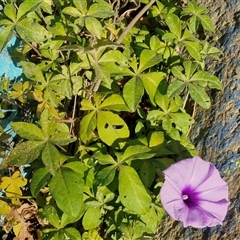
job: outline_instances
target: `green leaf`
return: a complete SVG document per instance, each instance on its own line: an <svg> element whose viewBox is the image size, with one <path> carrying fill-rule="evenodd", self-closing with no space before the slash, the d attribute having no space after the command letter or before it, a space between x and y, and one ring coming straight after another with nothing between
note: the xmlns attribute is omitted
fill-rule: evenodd
<svg viewBox="0 0 240 240"><path fill-rule="evenodd" d="M97 112L93 111L83 117L80 123L80 132L79 132L81 140L85 143L86 143L93 138L93 132L97 125L96 114L96 113Z"/></svg>
<svg viewBox="0 0 240 240"><path fill-rule="evenodd" d="M142 74L139 76L141 79L144 87L149 96L150 99L153 105L155 105L155 103L154 98L158 87L161 81L165 78L166 74L163 72L152 72L150 73Z"/></svg>
<svg viewBox="0 0 240 240"><path fill-rule="evenodd" d="M112 9L111 5L107 2L103 0L97 0L96 3L91 4L91 5L87 13L88 16L90 16L98 18L106 18L110 17L114 15L114 11Z"/></svg>
<svg viewBox="0 0 240 240"><path fill-rule="evenodd" d="M127 59L120 51L116 50L111 50L107 51L105 54L104 53L101 57L98 62L100 64L108 64L110 62L117 62L119 64L126 64L127 60Z"/></svg>
<svg viewBox="0 0 240 240"><path fill-rule="evenodd" d="M54 144L62 146L64 146L68 144L76 141L76 137L73 137L70 133L66 132L67 133L61 132L57 132L55 133L50 137L49 141Z"/></svg>
<svg viewBox="0 0 240 240"><path fill-rule="evenodd" d="M1 53L3 49L4 49L6 45L11 39L13 35L13 30L14 26L13 25L9 25L11 26L8 26L0 30L0 51Z"/></svg>
<svg viewBox="0 0 240 240"><path fill-rule="evenodd" d="M76 173L71 170L67 168L60 168L55 176L53 176L51 180L49 185L50 191L58 206L63 212L71 216L78 216L81 210L83 202L83 179L76 174Z"/></svg>
<svg viewBox="0 0 240 240"><path fill-rule="evenodd" d="M23 69L23 71L27 78L28 78L37 82L44 84L46 83L45 79L41 70L39 66L33 63L25 61L22 61L20 62Z"/></svg>
<svg viewBox="0 0 240 240"><path fill-rule="evenodd" d="M50 38L50 34L44 27L37 23L34 19L30 18L24 18L24 19L17 23L16 27L15 27L17 32L21 38L27 41L31 42L35 42L40 43L38 42L43 42L49 38Z"/></svg>
<svg viewBox="0 0 240 240"><path fill-rule="evenodd" d="M154 156L155 154L151 149L144 145L133 145L135 146L130 146L124 151L123 155L119 158L119 162L123 163L124 162L130 160L148 159Z"/></svg>
<svg viewBox="0 0 240 240"><path fill-rule="evenodd" d="M182 27L181 22L178 16L174 14L170 13L169 13L166 18L165 20L167 25L172 33L177 36L178 39L182 38L181 37L182 31Z"/></svg>
<svg viewBox="0 0 240 240"><path fill-rule="evenodd" d="M183 81L186 81L186 76L182 73L183 71L183 67L178 65L173 67L172 66L171 71L174 76L175 77Z"/></svg>
<svg viewBox="0 0 240 240"><path fill-rule="evenodd" d="M209 97L205 91L204 88L196 84L192 83L193 84L189 84L188 87L191 98L201 106L204 108L208 109L211 105L211 102Z"/></svg>
<svg viewBox="0 0 240 240"><path fill-rule="evenodd" d="M49 112L51 111L47 108L45 109L44 109L41 115L39 123L45 135L49 137L55 132L56 126L56 122L54 116Z"/></svg>
<svg viewBox="0 0 240 240"><path fill-rule="evenodd" d="M193 124L194 122L194 120L189 114L185 113L170 113L169 115L174 123L178 126L182 128L187 127Z"/></svg>
<svg viewBox="0 0 240 240"><path fill-rule="evenodd" d="M151 35L150 42L150 46L151 50L156 51L162 46L162 42L160 40L157 36L153 35L152 37Z"/></svg>
<svg viewBox="0 0 240 240"><path fill-rule="evenodd" d="M138 74L142 72L148 68L149 68L159 63L162 59L162 57L156 53L156 52L152 50L145 49L141 52L140 57L140 62L138 70Z"/></svg>
<svg viewBox="0 0 240 240"><path fill-rule="evenodd" d="M190 80L192 82L194 82L200 84L202 82L207 82L208 86L212 88L216 88L217 89L222 90L222 87L223 88L221 83L217 77L213 75L208 72L204 71L199 71L195 73Z"/></svg>
<svg viewBox="0 0 240 240"><path fill-rule="evenodd" d="M81 110L97 110L95 108L89 100L85 99L84 98L81 102Z"/></svg>
<svg viewBox="0 0 240 240"><path fill-rule="evenodd" d="M77 0L73 0L73 2L77 9L81 11L80 12L84 15L86 15L87 11L87 0L80 0L82 1Z"/></svg>
<svg viewBox="0 0 240 240"><path fill-rule="evenodd" d="M140 177L145 186L148 188L151 186L155 178L155 168L151 163L150 161L144 161L140 168Z"/></svg>
<svg viewBox="0 0 240 240"><path fill-rule="evenodd" d="M36 197L40 191L47 183L50 178L51 174L50 176L48 169L45 167L41 168L40 168L34 171L30 184L30 190L33 197Z"/></svg>
<svg viewBox="0 0 240 240"><path fill-rule="evenodd" d="M89 32L90 33L94 35L99 39L101 39L102 30L102 26L100 22L100 21L93 17L86 17L85 20L85 25L87 29Z"/></svg>
<svg viewBox="0 0 240 240"><path fill-rule="evenodd" d="M56 232L54 236L50 238L52 239L50 240L64 240L68 239L75 240L80 240L82 239L80 235L79 231L78 231L74 228L63 228Z"/></svg>
<svg viewBox="0 0 240 240"><path fill-rule="evenodd" d="M185 43L186 48L189 53L195 60L200 61L201 59L200 48L200 44L199 42L187 41L183 41L184 45Z"/></svg>
<svg viewBox="0 0 240 240"><path fill-rule="evenodd" d="M89 207L85 213L83 217L82 223L85 230L88 230L93 229L97 227L101 224L102 220L101 219L101 209L99 207L93 208L94 207Z"/></svg>
<svg viewBox="0 0 240 240"><path fill-rule="evenodd" d="M169 116L167 115L163 117L162 122L162 128L168 133L170 133L173 127L172 126L172 122Z"/></svg>
<svg viewBox="0 0 240 240"><path fill-rule="evenodd" d="M95 184L98 186L106 186L110 184L113 180L115 175L116 170L116 166L112 165L110 166L108 166L104 168L98 172L95 178Z"/></svg>
<svg viewBox="0 0 240 240"><path fill-rule="evenodd" d="M33 1L23 1L20 5L18 9L17 15L17 19L18 21L23 17L27 15L29 13L33 11L35 11L35 10L42 2L42 0L35 0Z"/></svg>
<svg viewBox="0 0 240 240"><path fill-rule="evenodd" d="M63 165L62 167L71 169L73 171L78 175L83 177L85 173L88 169L88 167L83 163L79 161L71 161L73 162L69 162Z"/></svg>
<svg viewBox="0 0 240 240"><path fill-rule="evenodd" d="M57 213L57 210L51 205L48 205L44 206L43 210L42 214L43 212L44 217L46 217L46 218L49 222L52 225L57 229L61 228L60 227L60 222L59 217Z"/></svg>
<svg viewBox="0 0 240 240"><path fill-rule="evenodd" d="M196 32L197 31L199 26L199 22L200 22L198 17L194 15L190 18L189 25L189 27L192 32Z"/></svg>
<svg viewBox="0 0 240 240"><path fill-rule="evenodd" d="M31 141L21 142L23 143L18 143L16 147L12 149L9 156L7 160L7 163L10 165L16 165L18 166L28 164L35 160L40 154L45 144L45 142L43 141L33 141L29 140Z"/></svg>
<svg viewBox="0 0 240 240"><path fill-rule="evenodd" d="M170 100L166 94L162 94L158 91L157 91L155 96L155 100L158 106L163 109L164 112L168 112L168 111Z"/></svg>
<svg viewBox="0 0 240 240"><path fill-rule="evenodd" d="M148 210L147 214L143 215L140 216L141 219L152 232L153 233L155 233L157 229L158 225L160 221L160 220L157 215L156 212L155 208L153 207L151 207L149 211Z"/></svg>
<svg viewBox="0 0 240 240"><path fill-rule="evenodd" d="M42 160L44 164L48 170L53 176L56 175L58 169L60 164L59 159L59 152L55 146L48 142L47 142L42 152Z"/></svg>
<svg viewBox="0 0 240 240"><path fill-rule="evenodd" d="M15 22L16 20L16 9L14 5L15 4L5 4L4 9L3 8L4 13L8 18L12 20L12 22Z"/></svg>
<svg viewBox="0 0 240 240"><path fill-rule="evenodd" d="M104 100L103 104L102 102L101 105L97 108L101 109L117 111L127 111L129 110L125 103L123 99L120 95L116 94L112 94L111 96Z"/></svg>
<svg viewBox="0 0 240 240"><path fill-rule="evenodd" d="M123 97L127 105L133 113L134 112L135 112L138 105L141 100L144 93L144 87L142 82L138 77L134 77L128 81L124 86L123 91Z"/></svg>
<svg viewBox="0 0 240 240"><path fill-rule="evenodd" d="M151 203L151 198L147 192L136 171L131 167L124 165L123 164L120 168L119 173L119 194L120 200L124 206L130 210L135 212L140 215L145 214L149 211Z"/></svg>
<svg viewBox="0 0 240 240"><path fill-rule="evenodd" d="M102 165L106 165L110 164L112 165L116 165L117 162L113 159L111 155L107 154L103 154L100 152L98 152L94 154L94 158L96 158L98 162Z"/></svg>
<svg viewBox="0 0 240 240"><path fill-rule="evenodd" d="M83 17L83 14L76 9L76 8L69 6L67 7L65 7L62 11L63 13L74 17L79 17L79 18Z"/></svg>
<svg viewBox="0 0 240 240"><path fill-rule="evenodd" d="M19 122L14 122L10 124L12 125L11 126L14 131L23 138L31 140L45 140L46 138L46 137L42 130L34 124L33 123Z"/></svg>
<svg viewBox="0 0 240 240"><path fill-rule="evenodd" d="M97 124L98 132L100 139L108 145L110 146L117 140L124 139L129 137L129 131L127 126L123 119L118 116L118 115L111 112L99 111L98 113L97 120Z"/></svg>
<svg viewBox="0 0 240 240"><path fill-rule="evenodd" d="M199 18L204 29L210 31L214 32L215 30L213 23L211 19L208 15L198 15L198 19Z"/></svg>
<svg viewBox="0 0 240 240"><path fill-rule="evenodd" d="M184 82L177 80L173 82L169 85L167 92L168 97L171 98L178 96L182 93L186 86L186 84Z"/></svg>
<svg viewBox="0 0 240 240"><path fill-rule="evenodd" d="M63 228L65 229L61 229L60 232L62 235L62 240L70 239L73 240L80 240L82 239L80 234L78 230L74 228Z"/></svg>
<svg viewBox="0 0 240 240"><path fill-rule="evenodd" d="M193 74L196 70L198 65L190 60L187 60L183 62L183 67L184 65L185 73L188 81L192 76Z"/></svg>

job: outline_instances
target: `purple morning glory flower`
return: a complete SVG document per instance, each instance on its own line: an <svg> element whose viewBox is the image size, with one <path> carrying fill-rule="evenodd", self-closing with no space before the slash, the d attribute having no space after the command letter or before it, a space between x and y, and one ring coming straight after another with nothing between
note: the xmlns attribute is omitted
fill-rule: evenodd
<svg viewBox="0 0 240 240"><path fill-rule="evenodd" d="M162 204L165 209L173 219L183 222L184 227L191 226L197 228L211 227L222 223L226 215L229 203L228 198L228 187L226 182L221 178L219 173L215 166L209 162L204 161L199 157L194 157L180 161L172 165L163 172L165 176L165 181L160 192L160 197Z"/></svg>

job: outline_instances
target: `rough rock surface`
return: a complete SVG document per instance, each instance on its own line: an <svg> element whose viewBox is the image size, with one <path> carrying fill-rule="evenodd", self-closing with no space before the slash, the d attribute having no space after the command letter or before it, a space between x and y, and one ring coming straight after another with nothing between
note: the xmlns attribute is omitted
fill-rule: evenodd
<svg viewBox="0 0 240 240"><path fill-rule="evenodd" d="M223 92L212 91L211 95L212 99L212 106L208 111L197 107L196 122L190 134L193 142L197 148L200 156L204 159L213 162L229 185L230 197L231 204L229 210L223 225L212 228L206 228L201 230L190 228L183 228L181 223L174 221L168 217L162 222L155 240L222 240L226 239L231 240L240 240L240 56L240 0L199 0L198 2L206 6L216 26L218 46L223 52L222 61L219 63L209 62L209 70L217 75L222 81L224 88Z"/></svg>

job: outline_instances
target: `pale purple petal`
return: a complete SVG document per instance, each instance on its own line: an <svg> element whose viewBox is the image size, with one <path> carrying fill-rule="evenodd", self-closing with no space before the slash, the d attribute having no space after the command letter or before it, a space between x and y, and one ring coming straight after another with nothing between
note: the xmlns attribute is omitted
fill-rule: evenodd
<svg viewBox="0 0 240 240"><path fill-rule="evenodd" d="M184 208L181 196L181 190L178 189L168 181L165 181L165 182L162 187L160 193L160 197L162 204L167 212L168 212L170 216L176 220L180 220L179 219L181 215L181 210L177 210L176 212L175 206L178 206L177 209Z"/></svg>
<svg viewBox="0 0 240 240"><path fill-rule="evenodd" d="M198 228L203 228L210 225L212 221L212 217L211 214L208 213L197 207L193 207L195 208L189 208L188 214L185 221L183 221L183 222L184 227L193 226L191 227Z"/></svg>
<svg viewBox="0 0 240 240"><path fill-rule="evenodd" d="M208 178L207 178L201 183L197 186L195 190L198 192L200 200L201 199L212 201L218 201L222 199L224 199L228 200L228 186L226 182L221 178L219 173L217 169L211 163L208 175Z"/></svg>
<svg viewBox="0 0 240 240"><path fill-rule="evenodd" d="M201 228L215 226L222 223L226 215L229 203L228 198L228 187L225 181L220 176L218 171L211 163L204 161L198 157L193 157L195 158L183 160L172 165L164 171L165 181L161 189L160 194L162 205L172 218L183 222L184 227L191 226L197 228Z"/></svg>
<svg viewBox="0 0 240 240"><path fill-rule="evenodd" d="M212 219L213 218L219 223L217 224L222 224L223 221L227 213L228 207L230 202L225 199L224 199L216 202L211 202L207 200L199 200L197 204L198 204L199 208L200 208L206 212L207 212L212 215Z"/></svg>
<svg viewBox="0 0 240 240"><path fill-rule="evenodd" d="M185 185L187 184L193 186L198 186L207 176L209 171L209 167L210 167L209 163L204 161L200 158L198 157L193 157L195 158L191 158L180 161L172 165L167 169L164 172L165 176L166 175L174 181L179 185L181 184Z"/></svg>

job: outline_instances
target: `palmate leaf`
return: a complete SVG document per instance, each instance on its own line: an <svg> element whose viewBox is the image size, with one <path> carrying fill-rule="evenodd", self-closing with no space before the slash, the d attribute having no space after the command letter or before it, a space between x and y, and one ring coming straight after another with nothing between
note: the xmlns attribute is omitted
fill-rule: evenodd
<svg viewBox="0 0 240 240"><path fill-rule="evenodd" d="M155 233L159 223L161 219L158 218L155 207L151 207L147 214L143 215L141 215L141 219L152 232ZM164 215L164 211L163 209L163 213Z"/></svg>
<svg viewBox="0 0 240 240"><path fill-rule="evenodd" d="M96 114L96 113L97 112L93 111L83 117L80 123L80 132L79 132L81 140L85 143L87 143L93 136L93 132L97 125Z"/></svg>
<svg viewBox="0 0 240 240"><path fill-rule="evenodd" d="M78 216L82 208L83 200L83 179L76 174L76 173L71 170L67 168L60 168L56 174L57 175L53 176L51 180L49 185L50 191L58 206L63 212L71 216Z"/></svg>
<svg viewBox="0 0 240 240"><path fill-rule="evenodd" d="M35 160L40 154L45 145L45 142L43 141L33 141L31 140L17 144L17 146L11 150L9 157L7 159L7 163L10 165L16 165L18 166L28 164Z"/></svg>
<svg viewBox="0 0 240 240"><path fill-rule="evenodd" d="M188 52L195 60L200 61L201 59L200 48L200 44L199 42L187 41L183 41L183 42L185 45Z"/></svg>
<svg viewBox="0 0 240 240"><path fill-rule="evenodd" d="M50 176L49 170L45 167L41 168L40 168L35 171L34 171L30 184L30 190L34 198L35 197L36 197L40 191L47 183L50 178L51 174Z"/></svg>
<svg viewBox="0 0 240 240"><path fill-rule="evenodd" d="M112 95L104 100L98 108L101 109L117 111L128 111L129 109L126 105L123 99L120 95L116 94L112 94Z"/></svg>
<svg viewBox="0 0 240 240"><path fill-rule="evenodd" d="M51 143L47 142L42 152L42 160L44 164L48 170L52 175L56 175L58 169L60 164L59 161L59 152L57 148L53 145Z"/></svg>
<svg viewBox="0 0 240 240"><path fill-rule="evenodd" d="M13 196L18 195L22 195L22 192L20 188L26 185L27 183L27 179L22 177L20 172L19 171L15 171L13 175L9 177L5 176L1 178L0 190L1 189L6 191L6 196L10 197Z"/></svg>
<svg viewBox="0 0 240 240"><path fill-rule="evenodd" d="M0 29L0 53L3 50L6 45L11 39L13 35L13 30L14 26L12 25L8 26L3 29Z"/></svg>
<svg viewBox="0 0 240 240"><path fill-rule="evenodd" d="M158 55L155 51L151 50L144 49L141 53L140 56L140 62L139 67L137 71L139 72L137 73L141 73L148 68L149 68L159 63L162 59L161 55Z"/></svg>
<svg viewBox="0 0 240 240"><path fill-rule="evenodd" d="M29 13L35 10L42 2L42 0L36 0L32 1L23 1L20 5L17 12L17 19L18 21L23 17L27 15Z"/></svg>
<svg viewBox="0 0 240 240"><path fill-rule="evenodd" d="M51 37L51 35L44 27L37 23L34 19L28 18L24 18L24 19L17 23L15 28L20 37L25 40L31 42L38 42L36 43L42 42L46 40Z"/></svg>
<svg viewBox="0 0 240 240"><path fill-rule="evenodd" d="M79 10L73 7L69 6L65 8L62 10L63 13L74 17L79 17L79 18L83 17L83 14L79 11L77 11Z"/></svg>
<svg viewBox="0 0 240 240"><path fill-rule="evenodd" d="M84 229L88 230L93 229L97 227L101 224L101 209L99 207L93 208L95 207L89 207L85 213L83 217L82 223L84 228Z"/></svg>
<svg viewBox="0 0 240 240"><path fill-rule="evenodd" d="M223 90L221 89L223 88L221 83L217 77L213 75L208 72L204 71L199 71L195 73L190 80L191 82L195 82L197 84L201 84L199 83L203 82L207 83L210 88L215 88L219 90Z"/></svg>
<svg viewBox="0 0 240 240"><path fill-rule="evenodd" d="M15 8L14 4L9 4L8 2L4 7L3 11L6 16L14 22L16 21L16 6Z"/></svg>
<svg viewBox="0 0 240 240"><path fill-rule="evenodd" d="M111 17L114 13L110 4L103 0L99 0L97 1L91 5L87 13L87 15L89 15L93 17L100 18L106 18Z"/></svg>
<svg viewBox="0 0 240 240"><path fill-rule="evenodd" d="M74 228L63 228L58 231L57 230L53 236L51 234L51 240L62 240L67 239L76 240L80 240L82 239L80 234L79 231Z"/></svg>
<svg viewBox="0 0 240 240"><path fill-rule="evenodd" d="M209 97L205 91L204 88L196 84L192 83L188 85L189 92L192 99L197 103L204 108L208 109L211 105L211 102Z"/></svg>
<svg viewBox="0 0 240 240"><path fill-rule="evenodd" d="M170 13L169 13L166 18L166 23L169 28L171 32L172 33L177 36L178 39L182 38L181 37L182 31L182 27L181 22L178 16L174 14Z"/></svg>
<svg viewBox="0 0 240 240"><path fill-rule="evenodd" d="M214 32L215 28L211 19L208 15L202 14L204 15L198 15L198 19L199 18L204 29L210 31Z"/></svg>
<svg viewBox="0 0 240 240"><path fill-rule="evenodd" d="M163 72L150 72L152 73L141 74L140 77L142 81L144 87L153 105L155 105L155 103L154 98L158 87L161 81L165 78L166 74Z"/></svg>
<svg viewBox="0 0 240 240"><path fill-rule="evenodd" d="M178 96L182 93L186 86L186 83L185 83L181 81L177 80L173 82L169 85L167 92L167 96L170 98L172 98Z"/></svg>
<svg viewBox="0 0 240 240"><path fill-rule="evenodd" d="M61 228L60 227L60 222L58 214L56 209L51 205L45 205L43 209L43 210L42 214L44 215L51 225L52 225L57 229Z"/></svg>
<svg viewBox="0 0 240 240"><path fill-rule="evenodd" d="M85 24L86 28L90 33L94 35L99 39L101 39L102 29L103 28L100 22L100 21L93 17L86 17L85 20Z"/></svg>
<svg viewBox="0 0 240 240"><path fill-rule="evenodd" d="M98 132L100 139L108 145L111 146L116 140L125 139L129 137L129 130L126 124L121 117L118 116L118 115L111 112L99 111L97 117L97 126Z"/></svg>
<svg viewBox="0 0 240 240"><path fill-rule="evenodd" d="M84 15L86 15L87 11L87 0L80 0L82 1L77 0L73 0L73 2L77 9Z"/></svg>
<svg viewBox="0 0 240 240"><path fill-rule="evenodd" d="M98 186L106 186L110 184L113 180L115 176L116 168L116 166L112 165L107 167L106 167L99 171L96 176L95 180L95 184Z"/></svg>
<svg viewBox="0 0 240 240"><path fill-rule="evenodd" d="M128 81L124 86L123 91L123 97L127 105L133 113L134 112L135 112L138 105L141 100L144 93L144 87L142 82L140 78L138 77L134 77Z"/></svg>
<svg viewBox="0 0 240 240"><path fill-rule="evenodd" d="M10 213L12 210L12 209L7 202L0 200L0 214L3 215Z"/></svg>
<svg viewBox="0 0 240 240"><path fill-rule="evenodd" d="M76 137L74 137L68 132L56 132L50 137L49 141L54 144L57 145L63 146L68 145L68 144L76 141Z"/></svg>
<svg viewBox="0 0 240 240"><path fill-rule="evenodd" d="M31 140L42 140L46 139L46 137L42 130L36 125L32 123L20 122L13 122L11 125L12 129L19 135L23 138Z"/></svg>
<svg viewBox="0 0 240 240"><path fill-rule="evenodd" d="M141 215L145 214L149 211L151 203L151 198L149 194L147 192L136 171L131 167L124 165L123 164L120 168L119 173L119 194L120 200L124 206L128 209L137 213Z"/></svg>
<svg viewBox="0 0 240 240"><path fill-rule="evenodd" d="M129 160L130 160L148 159L154 156L155 154L151 149L144 145L133 145L135 146L130 146L127 148L126 149L121 157L119 157L118 161L122 163Z"/></svg>
<svg viewBox="0 0 240 240"><path fill-rule="evenodd" d="M155 166L154 166L150 163L152 162L148 160L143 162L140 168L140 177L145 186L149 188L152 184L155 178Z"/></svg>

